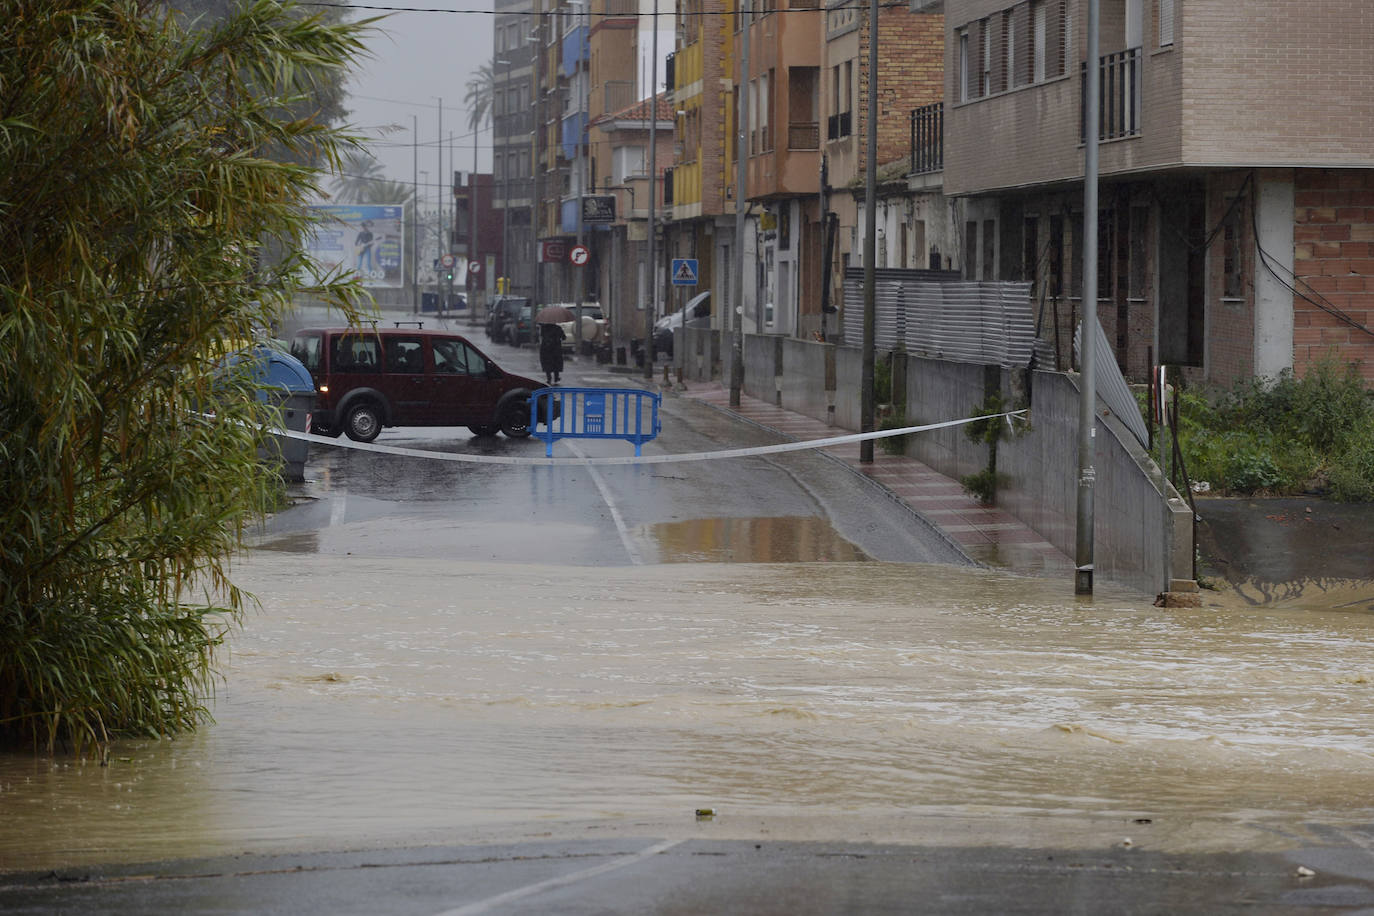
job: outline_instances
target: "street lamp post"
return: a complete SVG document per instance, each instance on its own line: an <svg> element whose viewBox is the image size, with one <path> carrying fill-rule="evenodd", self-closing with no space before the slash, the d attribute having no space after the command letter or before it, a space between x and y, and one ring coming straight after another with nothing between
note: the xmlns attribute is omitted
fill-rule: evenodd
<svg viewBox="0 0 1374 916"><path fill-rule="evenodd" d="M502 276L509 277L508 257L510 220L509 215L509 183L507 150L503 144L500 169L502 210L502 242L500 263ZM493 61L504 66L505 77L503 81L503 92L509 87L511 62L505 59L497 58ZM493 167L495 171L496 157L495 100L495 90L493 90L493 128L492 133Z"/></svg>

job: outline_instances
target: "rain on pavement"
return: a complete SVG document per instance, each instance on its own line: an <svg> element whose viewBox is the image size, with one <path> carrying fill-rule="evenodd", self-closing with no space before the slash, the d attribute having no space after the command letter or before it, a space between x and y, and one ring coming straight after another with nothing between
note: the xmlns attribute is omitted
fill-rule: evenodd
<svg viewBox="0 0 1374 916"><path fill-rule="evenodd" d="M120 742L107 766L63 757L0 756L0 871L231 853L622 835L1059 846L1134 844L1165 850L1280 849L1334 833L1358 844L1371 819L1374 748L1367 712L1374 687L1374 620L1345 594L1292 609L1212 596L1204 609L1157 609L1149 596L1101 587L1091 599L1075 599L1071 583L975 567L905 509L833 462L811 453L651 467L503 466L429 463L320 445L313 448L300 503L272 520L234 573L262 602L230 637L211 725L178 740ZM668 397L658 451L693 451L772 442L768 434L691 401ZM378 441L411 447L543 456L542 442L471 438L466 431L397 429ZM491 354L517 372L534 354L494 346ZM625 443L581 442L584 454L621 454Z"/></svg>

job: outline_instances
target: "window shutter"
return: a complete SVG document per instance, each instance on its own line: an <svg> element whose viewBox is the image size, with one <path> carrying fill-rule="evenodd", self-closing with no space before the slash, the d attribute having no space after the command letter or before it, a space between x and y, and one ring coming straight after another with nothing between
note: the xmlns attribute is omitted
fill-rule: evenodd
<svg viewBox="0 0 1374 916"><path fill-rule="evenodd" d="M1160 48L1174 44L1174 31L1175 9L1174 0L1158 0L1158 40Z"/></svg>

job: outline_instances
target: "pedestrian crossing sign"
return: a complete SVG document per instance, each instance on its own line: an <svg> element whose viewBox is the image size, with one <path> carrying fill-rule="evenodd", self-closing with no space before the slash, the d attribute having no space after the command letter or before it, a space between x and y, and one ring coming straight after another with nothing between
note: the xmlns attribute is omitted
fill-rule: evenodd
<svg viewBox="0 0 1374 916"><path fill-rule="evenodd" d="M672 260L672 286L696 286L698 282L698 259L691 259L680 258Z"/></svg>

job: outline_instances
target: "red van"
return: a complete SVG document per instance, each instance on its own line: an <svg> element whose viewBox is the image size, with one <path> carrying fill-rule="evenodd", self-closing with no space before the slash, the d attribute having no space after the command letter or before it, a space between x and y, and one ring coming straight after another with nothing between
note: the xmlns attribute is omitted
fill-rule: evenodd
<svg viewBox="0 0 1374 916"><path fill-rule="evenodd" d="M341 432L358 442L372 442L385 426L465 426L479 437L501 432L510 437L530 436L530 393L546 384L506 372L464 337L449 331L414 329L307 328L295 333L289 350L310 372L318 391L310 427L315 433L336 438Z"/></svg>

